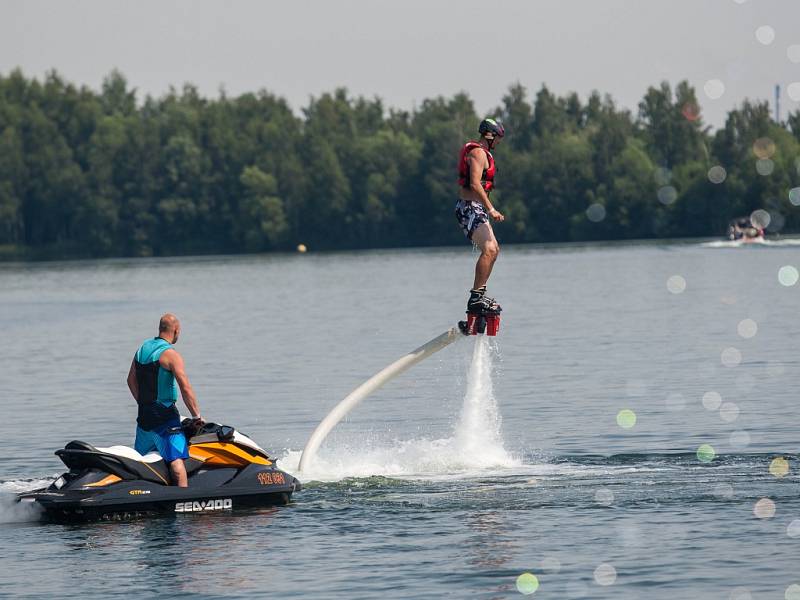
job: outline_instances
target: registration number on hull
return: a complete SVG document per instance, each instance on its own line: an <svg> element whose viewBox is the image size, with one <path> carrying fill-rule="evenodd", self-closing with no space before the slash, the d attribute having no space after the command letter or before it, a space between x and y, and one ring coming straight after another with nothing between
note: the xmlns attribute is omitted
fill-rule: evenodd
<svg viewBox="0 0 800 600"><path fill-rule="evenodd" d="M175 512L196 512L217 510L232 509L232 499L210 499L208 500L194 501L178 502L175 506Z"/></svg>

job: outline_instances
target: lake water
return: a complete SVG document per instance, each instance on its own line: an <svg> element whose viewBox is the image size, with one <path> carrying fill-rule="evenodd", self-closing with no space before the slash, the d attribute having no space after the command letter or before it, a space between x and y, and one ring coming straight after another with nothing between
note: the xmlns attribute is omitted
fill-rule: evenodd
<svg viewBox="0 0 800 600"><path fill-rule="evenodd" d="M182 319L181 351L205 417L240 428L276 456L281 467L296 473L301 449L317 423L347 393L390 362L454 325L462 313L476 255L466 248L321 254L129 260L0 265L0 405L4 413L0 492L0 596L184 596L368 598L515 598L528 572L539 578L534 598L692 598L715 599L798 598L800 544L798 362L800 285L790 285L800 260L797 246L711 247L698 243L505 247L489 287L504 307L501 334L495 339L463 338L378 391L332 432L308 473L297 474L306 485L289 506L274 509L71 526L37 523L11 504L12 492L35 488L64 469L52 452L74 438L100 445L132 443L136 407L124 384L132 355L143 338L154 335L159 314L172 310Z"/></svg>

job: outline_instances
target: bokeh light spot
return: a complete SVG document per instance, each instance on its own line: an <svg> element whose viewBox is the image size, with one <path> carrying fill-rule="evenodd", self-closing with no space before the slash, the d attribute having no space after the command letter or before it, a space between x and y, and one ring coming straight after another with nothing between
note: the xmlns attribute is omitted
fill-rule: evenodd
<svg viewBox="0 0 800 600"><path fill-rule="evenodd" d="M616 582L617 576L616 569L611 565L607 563L601 563L594 571L594 578L598 585L605 586L611 586Z"/></svg>
<svg viewBox="0 0 800 600"><path fill-rule="evenodd" d="M599 504L605 506L609 506L614 503L615 497L614 493L610 490L606 488L602 488L597 491L594 496L595 501Z"/></svg>
<svg viewBox="0 0 800 600"><path fill-rule="evenodd" d="M683 105L682 110L683 115L688 121L693 122L699 119L700 115L700 108L696 103L692 102L688 102Z"/></svg>
<svg viewBox="0 0 800 600"><path fill-rule="evenodd" d="M715 184L720 184L724 182L727 176L725 168L719 165L717 165L710 168L707 174L709 181Z"/></svg>
<svg viewBox="0 0 800 600"><path fill-rule="evenodd" d="M783 375L785 372L785 368L783 364L779 363L773 361L768 363L766 369L768 375L772 377L777 377Z"/></svg>
<svg viewBox="0 0 800 600"><path fill-rule="evenodd" d="M674 203L678 196L678 193L675 187L669 185L661 187L658 191L657 194L658 199L662 204L667 205Z"/></svg>
<svg viewBox="0 0 800 600"><path fill-rule="evenodd" d="M787 535L792 538L796 538L800 537L800 519L794 519L787 527Z"/></svg>
<svg viewBox="0 0 800 600"><path fill-rule="evenodd" d="M730 368L738 366L742 360L742 355L740 351L736 348L732 347L728 347L723 350L721 354L721 363L726 367Z"/></svg>
<svg viewBox="0 0 800 600"><path fill-rule="evenodd" d="M760 175L764 176L768 176L772 174L774 170L774 162L770 159L760 159L756 161L756 170Z"/></svg>
<svg viewBox="0 0 800 600"><path fill-rule="evenodd" d="M785 594L785 600L800 600L800 585L796 584L792 584L786 589Z"/></svg>
<svg viewBox="0 0 800 600"><path fill-rule="evenodd" d="M729 440L732 447L738 449L744 449L748 447L751 442L751 438L750 434L746 431L742 430L733 431L730 435Z"/></svg>
<svg viewBox="0 0 800 600"><path fill-rule="evenodd" d="M779 457L772 460L770 464L769 469L770 474L777 478L781 478L785 476L789 473L789 461L782 457Z"/></svg>
<svg viewBox="0 0 800 600"><path fill-rule="evenodd" d="M626 382L626 394L631 397L642 396L647 395L647 384L644 380L636 379L631 379Z"/></svg>
<svg viewBox="0 0 800 600"><path fill-rule="evenodd" d="M787 47L787 56L789 60L793 63L800 63L800 45L794 44Z"/></svg>
<svg viewBox="0 0 800 600"><path fill-rule="evenodd" d="M800 206L800 187L794 187L789 192L789 199L790 203L794 206Z"/></svg>
<svg viewBox="0 0 800 600"><path fill-rule="evenodd" d="M726 402L721 405L720 410L720 417L723 421L728 422L733 422L739 417L740 411L739 406L732 402Z"/></svg>
<svg viewBox="0 0 800 600"><path fill-rule="evenodd" d="M756 29L755 34L756 39L763 45L770 45L774 41L775 37L775 33L774 29L770 26L766 25L762 25Z"/></svg>
<svg viewBox="0 0 800 600"><path fill-rule="evenodd" d="M709 99L715 100L720 98L724 95L725 91L725 85L721 80L717 79L712 79L705 82L704 87L704 92Z"/></svg>
<svg viewBox="0 0 800 600"><path fill-rule="evenodd" d="M764 229L768 227L772 219L770 213L765 210L761 209L757 209L751 213L750 218L752 224L756 227Z"/></svg>
<svg viewBox="0 0 800 600"><path fill-rule="evenodd" d="M561 568L561 562L557 558L553 557L546 557L541 561L540 566L542 570L549 571L555 573L559 572Z"/></svg>
<svg viewBox="0 0 800 600"><path fill-rule="evenodd" d="M620 410L616 417L617 423L621 428L628 429L632 428L635 426L637 419L636 415L633 410L628 409Z"/></svg>
<svg viewBox="0 0 800 600"><path fill-rule="evenodd" d="M699 461L706 463L710 463L716 457L716 453L712 446L708 444L703 444L697 449L696 454Z"/></svg>
<svg viewBox="0 0 800 600"><path fill-rule="evenodd" d="M725 483L721 483L714 486L713 494L718 497L728 499L732 498L734 494L734 490L732 485Z"/></svg>
<svg viewBox="0 0 800 600"><path fill-rule="evenodd" d="M588 219L593 222L600 222L604 220L606 216L606 211L605 207L601 204L597 203L592 203L586 210L586 214Z"/></svg>
<svg viewBox="0 0 800 600"><path fill-rule="evenodd" d="M776 510L775 502L768 498L762 498L756 502L753 508L753 512L756 517L762 519L766 519L774 517Z"/></svg>
<svg viewBox="0 0 800 600"><path fill-rule="evenodd" d="M669 277L666 284L668 291L674 294L679 294L685 291L687 285L686 281L682 276L678 275L674 275Z"/></svg>
<svg viewBox="0 0 800 600"><path fill-rule="evenodd" d="M665 167L658 167L653 171L653 175L656 182L659 186L665 186L669 184L671 180L672 176L671 170Z"/></svg>
<svg viewBox="0 0 800 600"><path fill-rule="evenodd" d="M786 219L780 212L774 211L770 215L771 218L770 223L767 229L771 232L778 232L785 226Z"/></svg>
<svg viewBox="0 0 800 600"><path fill-rule="evenodd" d="M529 595L535 593L539 586L539 583L537 577L531 573L526 572L520 575L516 580L516 587L519 592L524 595Z"/></svg>
<svg viewBox="0 0 800 600"><path fill-rule="evenodd" d="M792 82L787 88L787 94L793 101L800 102L800 82Z"/></svg>
<svg viewBox="0 0 800 600"><path fill-rule="evenodd" d="M769 138L764 137L756 139L752 146L752 150L755 156L760 159L768 159L772 157L776 150L775 143Z"/></svg>
<svg viewBox="0 0 800 600"><path fill-rule="evenodd" d="M683 395L679 393L670 393L666 398L665 403L668 410L673 411L680 411L684 409L686 404L686 401Z"/></svg>
<svg viewBox="0 0 800 600"><path fill-rule="evenodd" d="M728 600L753 600L752 595L748 589L743 587L739 587L732 590Z"/></svg>
<svg viewBox="0 0 800 600"><path fill-rule="evenodd" d="M750 434L743 430L738 430L731 433L729 440L733 447L741 450L748 447L750 444Z"/></svg>
<svg viewBox="0 0 800 600"><path fill-rule="evenodd" d="M740 321L737 327L737 331L740 337L745 339L749 339L753 337L757 334L758 328L757 323L752 319L747 318Z"/></svg>
<svg viewBox="0 0 800 600"><path fill-rule="evenodd" d="M722 402L722 397L718 392L714 391L705 392L702 398L702 403L705 409L710 411L714 411L718 410Z"/></svg>
<svg viewBox="0 0 800 600"><path fill-rule="evenodd" d="M800 274L794 266L786 265L780 268L778 272L778 278L781 285L788 287L794 286L800 278Z"/></svg>

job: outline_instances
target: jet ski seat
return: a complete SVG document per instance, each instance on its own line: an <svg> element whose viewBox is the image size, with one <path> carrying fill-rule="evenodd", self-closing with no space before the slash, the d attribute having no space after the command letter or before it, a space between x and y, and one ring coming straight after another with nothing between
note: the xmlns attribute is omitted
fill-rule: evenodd
<svg viewBox="0 0 800 600"><path fill-rule="evenodd" d="M97 448L87 443L76 440L67 444L63 450L57 450L55 453L68 468L77 470L91 468L99 469L119 477L124 480L135 480L140 479L164 485L170 485L170 478L168 466L162 458L156 452L143 456L131 448L116 446L109 448Z"/></svg>
<svg viewBox="0 0 800 600"><path fill-rule="evenodd" d="M132 460L144 463L148 466L161 470L163 464L163 468L169 473L169 468L161 456L161 455L154 451L150 452L145 455L142 455L134 449L126 446L118 445L104 448L97 447L97 450ZM203 465L203 462L190 458L184 459L184 465L188 475L192 474L196 470Z"/></svg>
<svg viewBox="0 0 800 600"><path fill-rule="evenodd" d="M126 446L96 447L84 442L76 440L67 444L63 450L58 450L55 454L59 456L66 466L72 469L96 468L118 476L124 480L132 480L141 479L164 485L170 485L171 477L168 465L157 452L151 452L143 456L132 448ZM203 466L203 462L190 458L183 462L189 476Z"/></svg>
<svg viewBox="0 0 800 600"><path fill-rule="evenodd" d="M160 454L154 451L152 451L145 455L142 455L134 449L126 446L116 445L109 447L97 447L96 450L107 453L127 458L134 460L151 464L163 460Z"/></svg>

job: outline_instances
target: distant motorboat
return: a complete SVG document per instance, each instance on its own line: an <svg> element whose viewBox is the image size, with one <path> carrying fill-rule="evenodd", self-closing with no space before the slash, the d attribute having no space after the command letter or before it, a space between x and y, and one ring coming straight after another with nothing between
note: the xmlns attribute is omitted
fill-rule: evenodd
<svg viewBox="0 0 800 600"><path fill-rule="evenodd" d="M727 235L728 241L735 242L741 242L742 244L761 243L765 243L764 232L764 227L752 217L742 217L732 220L728 226Z"/></svg>
<svg viewBox="0 0 800 600"><path fill-rule="evenodd" d="M761 234L751 237L745 236L738 241L742 244L765 244L766 241L764 236L762 232Z"/></svg>

